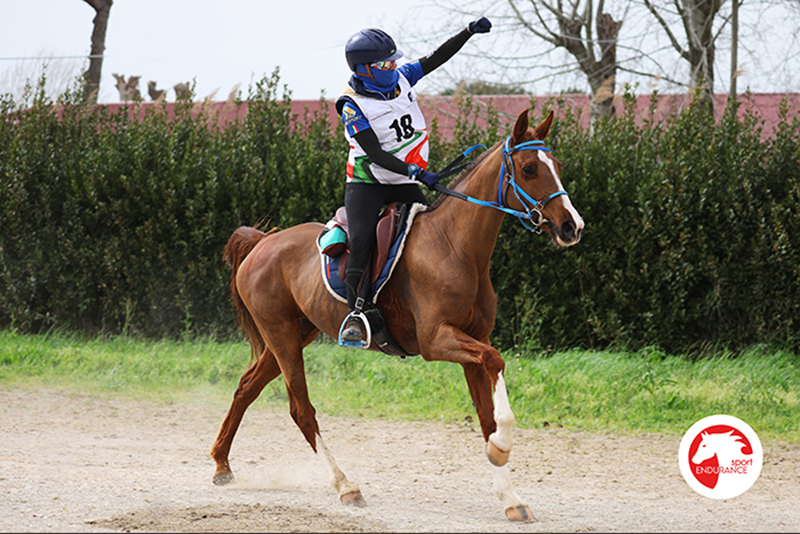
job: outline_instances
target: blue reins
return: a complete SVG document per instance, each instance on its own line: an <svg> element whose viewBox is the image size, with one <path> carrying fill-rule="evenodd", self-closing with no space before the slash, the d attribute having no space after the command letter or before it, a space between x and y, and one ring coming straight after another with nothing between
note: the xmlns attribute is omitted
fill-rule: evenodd
<svg viewBox="0 0 800 534"><path fill-rule="evenodd" d="M523 190L516 181L514 167L511 157L514 152L525 150L538 150L550 152L543 141L535 140L522 143L514 146L510 146L510 136L503 145L503 159L498 187L498 201L481 200L450 189L437 183L433 189L447 195L479 205L492 208L517 217L520 223L529 231L541 233L541 225L545 220L541 212L547 203L554 198L561 195L567 195L566 190L559 190L541 201L534 199ZM456 158L439 173L439 177L446 177L456 173L467 167L470 163L456 167L469 153L478 148L486 149L486 146L478 144L471 147ZM523 206L525 211L514 210L506 206L504 191L509 186L513 188L516 197ZM506 171L507 166L510 172Z"/></svg>

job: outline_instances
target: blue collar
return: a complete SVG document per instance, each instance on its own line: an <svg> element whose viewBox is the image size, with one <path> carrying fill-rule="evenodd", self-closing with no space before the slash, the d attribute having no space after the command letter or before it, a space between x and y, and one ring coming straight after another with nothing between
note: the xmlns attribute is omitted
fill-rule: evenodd
<svg viewBox="0 0 800 534"><path fill-rule="evenodd" d="M400 92L399 84L392 89L386 92L382 92L370 89L366 85L361 77L353 74L347 84L358 94L366 97L387 100L391 100L399 96Z"/></svg>

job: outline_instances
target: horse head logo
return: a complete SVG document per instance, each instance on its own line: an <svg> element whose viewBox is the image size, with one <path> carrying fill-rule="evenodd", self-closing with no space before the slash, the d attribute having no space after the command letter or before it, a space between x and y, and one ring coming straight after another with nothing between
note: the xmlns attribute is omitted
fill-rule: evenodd
<svg viewBox="0 0 800 534"><path fill-rule="evenodd" d="M748 445L743 441L744 437L734 435L734 431L732 428L730 431L721 433L710 433L706 431L701 433L701 441L696 452L690 461L694 464L700 464L716 455L720 465L726 464L725 460L740 456L743 456L742 449Z"/></svg>
<svg viewBox="0 0 800 534"><path fill-rule="evenodd" d="M691 426L682 439L679 451L679 463L682 475L690 487L702 495L717 499L725 499L737 496L751 487L758 477L763 463L763 450L758 436L748 424L735 417L722 414L716 414L702 419Z"/></svg>
<svg viewBox="0 0 800 534"><path fill-rule="evenodd" d="M753 450L751 444L743 434L731 426L725 425L716 425L707 428L696 436L688 454L694 477L698 482L707 487L713 489L727 484L731 476L736 476L735 466L745 465L747 458L752 458Z"/></svg>

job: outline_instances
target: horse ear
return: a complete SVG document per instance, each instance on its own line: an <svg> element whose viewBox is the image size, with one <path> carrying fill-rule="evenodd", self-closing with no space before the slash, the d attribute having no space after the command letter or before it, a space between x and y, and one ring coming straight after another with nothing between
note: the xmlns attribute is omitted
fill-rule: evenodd
<svg viewBox="0 0 800 534"><path fill-rule="evenodd" d="M534 134L536 140L544 140L549 133L554 120L554 113L552 109L549 113L535 129Z"/></svg>
<svg viewBox="0 0 800 534"><path fill-rule="evenodd" d="M518 144L521 142L529 127L528 109L526 109L522 112L521 112L516 121L513 131L513 144Z"/></svg>

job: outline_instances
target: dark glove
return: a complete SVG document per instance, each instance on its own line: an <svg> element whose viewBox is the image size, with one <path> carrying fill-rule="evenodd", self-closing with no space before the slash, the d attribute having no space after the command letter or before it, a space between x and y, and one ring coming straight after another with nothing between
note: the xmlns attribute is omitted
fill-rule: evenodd
<svg viewBox="0 0 800 534"><path fill-rule="evenodd" d="M488 33L492 26L491 22L485 17L481 17L481 18L469 23L468 28L471 33Z"/></svg>
<svg viewBox="0 0 800 534"><path fill-rule="evenodd" d="M412 178L421 182L431 189L439 182L439 178L437 174L429 172L416 166L417 165L409 166L409 173Z"/></svg>

